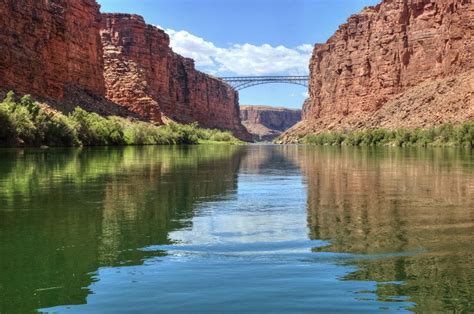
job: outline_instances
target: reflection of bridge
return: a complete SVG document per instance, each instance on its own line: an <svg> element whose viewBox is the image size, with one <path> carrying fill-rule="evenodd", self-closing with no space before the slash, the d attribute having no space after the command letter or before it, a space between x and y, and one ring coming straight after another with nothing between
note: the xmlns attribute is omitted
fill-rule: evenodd
<svg viewBox="0 0 474 314"><path fill-rule="evenodd" d="M309 76L251 76L249 77L221 77L220 79L226 82L230 85L237 90L241 90L252 86L264 84L279 83L295 84L303 86L308 87Z"/></svg>

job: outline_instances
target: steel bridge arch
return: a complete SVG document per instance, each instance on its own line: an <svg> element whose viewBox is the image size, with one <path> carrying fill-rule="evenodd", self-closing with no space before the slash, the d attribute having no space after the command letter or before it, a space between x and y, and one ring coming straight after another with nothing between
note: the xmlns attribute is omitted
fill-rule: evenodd
<svg viewBox="0 0 474 314"><path fill-rule="evenodd" d="M303 86L308 88L309 76L252 76L250 77L221 77L220 79L224 81L230 85L238 91L247 88L258 85L278 83L291 84Z"/></svg>

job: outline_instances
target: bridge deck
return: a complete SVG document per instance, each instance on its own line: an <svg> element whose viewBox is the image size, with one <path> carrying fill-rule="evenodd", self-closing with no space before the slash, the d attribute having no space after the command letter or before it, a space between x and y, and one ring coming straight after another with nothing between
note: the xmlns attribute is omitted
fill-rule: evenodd
<svg viewBox="0 0 474 314"><path fill-rule="evenodd" d="M281 83L301 85L302 86L308 87L309 76L244 76L240 77L220 77L220 79L226 82L230 85L237 90L241 90L252 86L264 84Z"/></svg>

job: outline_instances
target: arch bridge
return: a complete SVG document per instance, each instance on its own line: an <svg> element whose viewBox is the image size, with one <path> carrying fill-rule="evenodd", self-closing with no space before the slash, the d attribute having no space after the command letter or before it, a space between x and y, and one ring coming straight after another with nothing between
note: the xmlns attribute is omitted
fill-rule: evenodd
<svg viewBox="0 0 474 314"><path fill-rule="evenodd" d="M279 83L294 84L304 86L308 88L309 76L248 76L246 77L220 77L220 79L231 85L234 89L239 90L258 85L266 84Z"/></svg>

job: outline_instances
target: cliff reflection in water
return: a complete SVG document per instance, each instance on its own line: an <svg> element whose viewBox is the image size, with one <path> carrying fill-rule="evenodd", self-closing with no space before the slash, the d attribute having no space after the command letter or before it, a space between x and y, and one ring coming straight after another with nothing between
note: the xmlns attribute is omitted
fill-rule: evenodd
<svg viewBox="0 0 474 314"><path fill-rule="evenodd" d="M409 307L417 312L474 312L474 156L471 151L450 149L370 149L299 146L250 145L245 147L224 146L103 148L79 150L1 150L0 158L0 313L30 312L37 309L54 312L120 310L124 312L137 308L167 312L196 308L204 312L224 308L237 313L253 310L262 312L325 311L357 312L404 311Z"/></svg>
<svg viewBox="0 0 474 314"><path fill-rule="evenodd" d="M396 300L408 295L410 301L415 302L414 310L425 313L444 311L469 312L474 310L474 213L474 191L473 154L467 150L412 150L390 149L374 150L300 147L297 154L292 153L300 163L302 172L306 176L308 185L308 220L311 238L329 240L332 245L321 250L365 254L354 262L359 270L346 276L345 280L363 280L379 282L376 292L380 300Z"/></svg>
<svg viewBox="0 0 474 314"><path fill-rule="evenodd" d="M35 309L65 304L84 304L90 291L86 288L94 281L93 272L104 266L141 264L147 257L158 253L140 251L142 247L153 244L169 244L168 233L174 230L188 227L196 203L214 199L235 191L237 172L243 150L239 147L210 147L199 146L186 148L166 147L150 147L117 149L10 151L1 151L0 179L0 313L29 312Z"/></svg>

